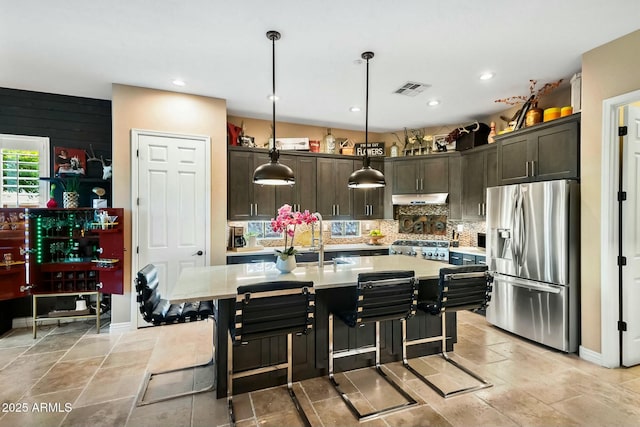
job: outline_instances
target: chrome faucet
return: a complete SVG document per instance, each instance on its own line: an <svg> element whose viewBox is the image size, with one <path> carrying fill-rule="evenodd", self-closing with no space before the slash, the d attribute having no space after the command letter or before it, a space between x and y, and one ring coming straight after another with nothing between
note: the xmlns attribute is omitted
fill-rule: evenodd
<svg viewBox="0 0 640 427"><path fill-rule="evenodd" d="M311 214L318 219L319 227L319 236L317 239L315 236L315 221L311 225L312 229L311 231L312 235L311 244L311 251L318 251L318 267L322 268L324 264L324 255L323 232L323 220L321 214L318 212Z"/></svg>

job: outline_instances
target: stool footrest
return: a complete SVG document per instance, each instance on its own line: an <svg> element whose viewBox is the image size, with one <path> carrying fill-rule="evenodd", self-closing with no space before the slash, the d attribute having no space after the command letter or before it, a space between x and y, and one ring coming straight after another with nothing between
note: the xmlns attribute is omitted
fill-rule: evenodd
<svg viewBox="0 0 640 427"><path fill-rule="evenodd" d="M356 355L369 353L376 352L376 346L368 346L354 349L346 350L341 350L333 353L333 359L339 358L348 357Z"/></svg>
<svg viewBox="0 0 640 427"><path fill-rule="evenodd" d="M275 371L288 368L288 363L281 363L283 364L272 365L243 371L235 372L231 375L233 379L240 378Z"/></svg>
<svg viewBox="0 0 640 427"><path fill-rule="evenodd" d="M383 415L417 405L418 402L414 399L396 383L393 381L385 374L380 365L375 366L375 371L403 397L408 402L401 404L379 410L364 414L361 414L349 398L347 394L343 392L332 373L328 376L332 384L352 413L360 422L377 418Z"/></svg>

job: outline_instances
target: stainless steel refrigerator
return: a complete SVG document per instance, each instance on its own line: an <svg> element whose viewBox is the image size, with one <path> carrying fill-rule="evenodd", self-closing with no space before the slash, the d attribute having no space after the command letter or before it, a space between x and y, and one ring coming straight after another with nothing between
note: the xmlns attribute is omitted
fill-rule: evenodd
<svg viewBox="0 0 640 427"><path fill-rule="evenodd" d="M579 265L579 183L570 179L544 182L521 184L489 188L487 192L487 263L494 274L493 292L486 314L487 320L496 326L545 345L567 352L577 352L579 342L580 322L579 304L580 292Z"/></svg>

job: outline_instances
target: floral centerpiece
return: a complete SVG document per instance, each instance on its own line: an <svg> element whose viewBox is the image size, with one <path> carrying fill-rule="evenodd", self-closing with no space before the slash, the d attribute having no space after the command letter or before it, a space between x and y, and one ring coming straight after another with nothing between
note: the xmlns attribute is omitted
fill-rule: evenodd
<svg viewBox="0 0 640 427"><path fill-rule="evenodd" d="M291 206L286 204L278 209L278 214L276 218L271 220L271 226L274 232L284 232L284 236L285 240L284 245L284 250L276 250L278 261L287 261L291 257L295 266L295 260L293 256L298 252L294 247L294 238L297 225L316 223L315 222L319 219L307 210L303 212L293 211Z"/></svg>

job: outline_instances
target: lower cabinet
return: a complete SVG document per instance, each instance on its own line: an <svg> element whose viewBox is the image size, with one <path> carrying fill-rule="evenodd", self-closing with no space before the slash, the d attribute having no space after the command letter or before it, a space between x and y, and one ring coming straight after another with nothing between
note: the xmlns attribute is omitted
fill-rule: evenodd
<svg viewBox="0 0 640 427"><path fill-rule="evenodd" d="M483 255L477 255L460 252L455 252L451 251L449 254L449 264L456 265L486 264L486 257Z"/></svg>

